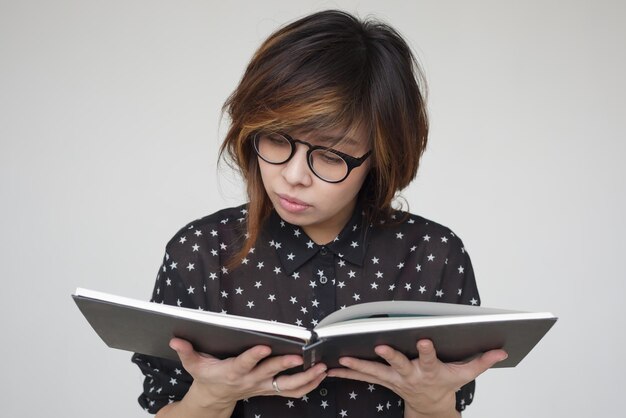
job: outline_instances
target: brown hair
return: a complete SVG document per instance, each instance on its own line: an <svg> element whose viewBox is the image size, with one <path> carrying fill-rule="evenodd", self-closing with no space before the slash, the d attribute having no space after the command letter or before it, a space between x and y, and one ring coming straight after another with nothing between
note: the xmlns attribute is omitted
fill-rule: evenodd
<svg viewBox="0 0 626 418"><path fill-rule="evenodd" d="M392 201L396 193L406 187L416 175L420 158L426 146L428 133L428 122L425 104L425 87L423 75L409 47L396 30L385 24L372 19L360 20L345 12L330 10L306 16L276 31L261 46L253 56L238 86L224 104L223 111L230 117L230 127L220 150L220 158L227 154L228 162L240 171L246 183L249 202L247 227L248 240L232 261L236 262L245 256L258 237L263 224L272 210L271 202L265 192L260 175L257 158L250 141L252 133L261 130L307 130L340 128L348 132L358 127L367 134L372 151L370 172L360 192L360 198L368 220L386 219L392 210Z"/></svg>

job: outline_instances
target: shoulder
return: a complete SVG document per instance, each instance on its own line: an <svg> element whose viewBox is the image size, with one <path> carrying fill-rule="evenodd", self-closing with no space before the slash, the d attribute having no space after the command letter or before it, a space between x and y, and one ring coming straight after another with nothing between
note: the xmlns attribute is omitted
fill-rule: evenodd
<svg viewBox="0 0 626 418"><path fill-rule="evenodd" d="M374 226L374 234L385 239L392 239L428 243L436 243L434 242L463 246L462 242L459 236L450 228L442 224L419 215L402 211L396 211L388 221L381 222Z"/></svg>
<svg viewBox="0 0 626 418"><path fill-rule="evenodd" d="M223 209L188 223L177 231L167 243L167 249L170 251L181 246L198 245L202 243L222 241L222 246L227 245L242 238L246 231L247 213L247 204Z"/></svg>

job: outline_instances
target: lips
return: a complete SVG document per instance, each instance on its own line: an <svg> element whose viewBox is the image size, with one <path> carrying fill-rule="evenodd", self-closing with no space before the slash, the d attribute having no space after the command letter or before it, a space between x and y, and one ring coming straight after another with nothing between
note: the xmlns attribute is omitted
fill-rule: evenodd
<svg viewBox="0 0 626 418"><path fill-rule="evenodd" d="M280 194L276 194L279 198L279 202L281 207L285 210L289 212L296 213L301 212L312 206L304 202L288 195Z"/></svg>

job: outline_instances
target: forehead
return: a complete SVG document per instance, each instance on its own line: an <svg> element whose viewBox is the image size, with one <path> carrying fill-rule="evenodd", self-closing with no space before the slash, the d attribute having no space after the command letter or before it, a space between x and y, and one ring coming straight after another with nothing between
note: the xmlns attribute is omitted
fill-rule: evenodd
<svg viewBox="0 0 626 418"><path fill-rule="evenodd" d="M295 138L301 139L316 145L335 147L358 150L369 148L369 139L363 129L358 129L333 128L331 129L300 129L288 133Z"/></svg>

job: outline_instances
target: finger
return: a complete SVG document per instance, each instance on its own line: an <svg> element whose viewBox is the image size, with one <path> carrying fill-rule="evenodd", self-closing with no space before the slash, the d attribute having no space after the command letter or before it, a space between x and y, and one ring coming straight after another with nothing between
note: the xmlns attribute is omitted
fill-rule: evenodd
<svg viewBox="0 0 626 418"><path fill-rule="evenodd" d="M499 362L505 360L508 356L505 350L492 350L484 353L477 358L459 367L460 368L468 381L471 381Z"/></svg>
<svg viewBox="0 0 626 418"><path fill-rule="evenodd" d="M365 360L349 357L344 357L339 359L340 365L352 370L359 372L365 375L375 376L383 380L392 381L394 370L389 366L376 361Z"/></svg>
<svg viewBox="0 0 626 418"><path fill-rule="evenodd" d="M440 362L436 355L436 351L432 342L432 341L424 339L425 340L419 340L416 345L418 353L419 363L422 370L426 372L433 370Z"/></svg>
<svg viewBox="0 0 626 418"><path fill-rule="evenodd" d="M286 355L282 356L278 356L269 358L260 363L257 368L253 371L259 378L263 379L268 377L272 377L283 371L299 366L303 365L303 360L302 356L294 355Z"/></svg>
<svg viewBox="0 0 626 418"><path fill-rule="evenodd" d="M271 354L271 349L266 346L258 345L247 350L238 356L234 358L233 363L233 372L241 374L246 374L250 372L261 360L267 357Z"/></svg>
<svg viewBox="0 0 626 418"><path fill-rule="evenodd" d="M201 354L195 351L191 343L186 340L178 338L172 338L169 343L170 347L177 353L184 367L188 370L200 361L207 358L215 359L214 357L207 354Z"/></svg>
<svg viewBox="0 0 626 418"><path fill-rule="evenodd" d="M288 397L301 397L305 395L313 390L320 385L320 383L327 377L326 373L322 373L311 381L301 386L292 389L286 390L281 389L280 395ZM277 395L277 393L273 391L272 395ZM280 383L278 388L281 388L280 384Z"/></svg>
<svg viewBox="0 0 626 418"><path fill-rule="evenodd" d="M274 378L281 392L299 391L303 387L309 387L313 382L320 381L326 376L326 365L320 363L303 372L298 373L291 375L272 376L271 382ZM273 385L271 390L274 390Z"/></svg>
<svg viewBox="0 0 626 418"><path fill-rule="evenodd" d="M414 372L414 368L413 364L405 355L389 346L383 345L375 347L375 352L381 357L399 374L404 377L408 376Z"/></svg>

